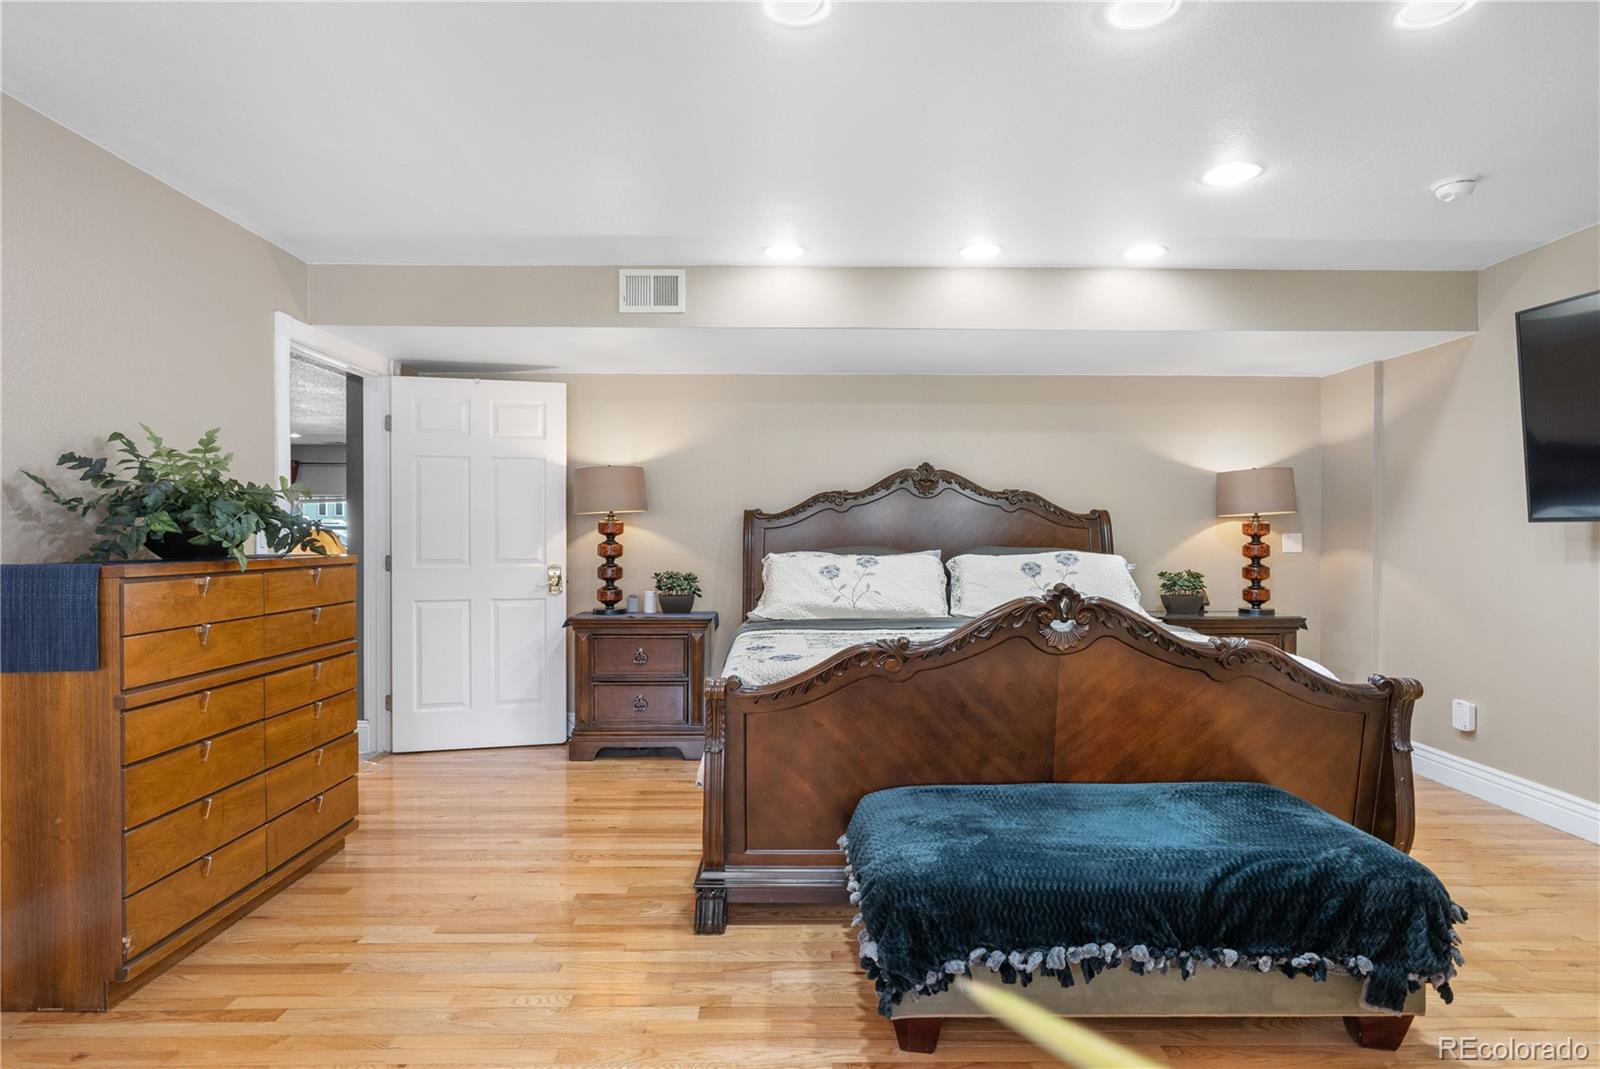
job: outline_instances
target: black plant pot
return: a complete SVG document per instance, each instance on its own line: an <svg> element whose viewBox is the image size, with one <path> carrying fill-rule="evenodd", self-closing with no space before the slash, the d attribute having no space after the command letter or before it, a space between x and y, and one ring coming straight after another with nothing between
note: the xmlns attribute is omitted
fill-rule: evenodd
<svg viewBox="0 0 1600 1069"><path fill-rule="evenodd" d="M197 545L190 542L191 531L148 536L145 545L153 554L162 559L180 561L221 559L230 556L228 547L214 543Z"/></svg>
<svg viewBox="0 0 1600 1069"><path fill-rule="evenodd" d="M1168 615L1179 616L1192 616L1203 615L1205 594L1167 594L1161 594L1161 600Z"/></svg>
<svg viewBox="0 0 1600 1069"><path fill-rule="evenodd" d="M665 613L688 613L692 611L695 599L695 594L672 594L658 593L658 599L661 610Z"/></svg>

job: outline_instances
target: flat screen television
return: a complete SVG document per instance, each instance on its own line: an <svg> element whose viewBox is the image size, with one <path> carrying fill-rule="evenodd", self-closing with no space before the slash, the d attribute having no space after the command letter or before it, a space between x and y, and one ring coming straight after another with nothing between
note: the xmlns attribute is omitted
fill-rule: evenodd
<svg viewBox="0 0 1600 1069"><path fill-rule="evenodd" d="M1600 521L1600 295L1598 291L1519 312L1516 319L1529 521Z"/></svg>

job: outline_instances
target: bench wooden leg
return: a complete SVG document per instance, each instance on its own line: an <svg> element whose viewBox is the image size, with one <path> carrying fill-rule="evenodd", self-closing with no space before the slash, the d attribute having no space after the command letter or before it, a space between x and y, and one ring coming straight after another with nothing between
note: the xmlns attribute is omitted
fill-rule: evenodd
<svg viewBox="0 0 1600 1069"><path fill-rule="evenodd" d="M942 1017L927 1017L925 1018L896 1018L892 1020L899 1047L902 1051L931 1054L935 1052L943 1021Z"/></svg>
<svg viewBox="0 0 1600 1069"><path fill-rule="evenodd" d="M1413 1020L1412 1015L1393 1015L1389 1016L1345 1016L1344 1022L1347 1031L1360 1047L1390 1051L1399 1049Z"/></svg>

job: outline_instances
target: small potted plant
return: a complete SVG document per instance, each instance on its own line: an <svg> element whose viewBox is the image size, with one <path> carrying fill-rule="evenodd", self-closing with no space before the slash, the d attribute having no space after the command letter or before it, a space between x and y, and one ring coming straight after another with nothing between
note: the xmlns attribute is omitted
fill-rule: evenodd
<svg viewBox="0 0 1600 1069"><path fill-rule="evenodd" d="M692 611L695 599L702 591L698 584L698 576L692 572L663 571L654 573L655 588L658 593L660 606L664 613L687 613Z"/></svg>
<svg viewBox="0 0 1600 1069"><path fill-rule="evenodd" d="M1159 572L1161 600L1167 613L1174 616L1194 616L1203 614L1206 597L1204 574L1192 570Z"/></svg>
<svg viewBox="0 0 1600 1069"><path fill-rule="evenodd" d="M279 487L243 482L228 476L233 454L224 454L217 444L218 429L208 430L193 449L180 450L168 445L146 425L150 448L147 454L126 433L112 432L106 440L117 445L121 458L92 458L69 452L61 455L56 464L73 472L95 492L84 496L65 496L35 473L23 471L52 501L82 516L102 513L94 532L101 537L80 559L96 561L133 558L142 548L165 560L235 559L243 571L247 562L245 548L259 533L269 549L283 554L298 548L325 555L326 550L317 538L321 525L294 511L291 486L281 478Z"/></svg>

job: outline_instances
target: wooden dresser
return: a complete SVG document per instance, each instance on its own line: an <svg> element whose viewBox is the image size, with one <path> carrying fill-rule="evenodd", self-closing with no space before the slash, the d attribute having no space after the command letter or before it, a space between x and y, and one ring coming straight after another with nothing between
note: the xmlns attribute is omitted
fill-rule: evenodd
<svg viewBox="0 0 1600 1069"><path fill-rule="evenodd" d="M104 1010L127 984L186 950L342 846L357 814L356 573L354 556L252 559L243 573L233 561L118 563L100 569L99 670L0 675L0 791L4 839L0 867L3 1009Z"/></svg>
<svg viewBox="0 0 1600 1069"><path fill-rule="evenodd" d="M717 622L717 613L651 614L635 613L603 614L586 611L567 620L575 639L575 724L568 751L570 760L592 760L602 748L676 748L685 759L700 759L704 746L702 707L706 660Z"/></svg>

